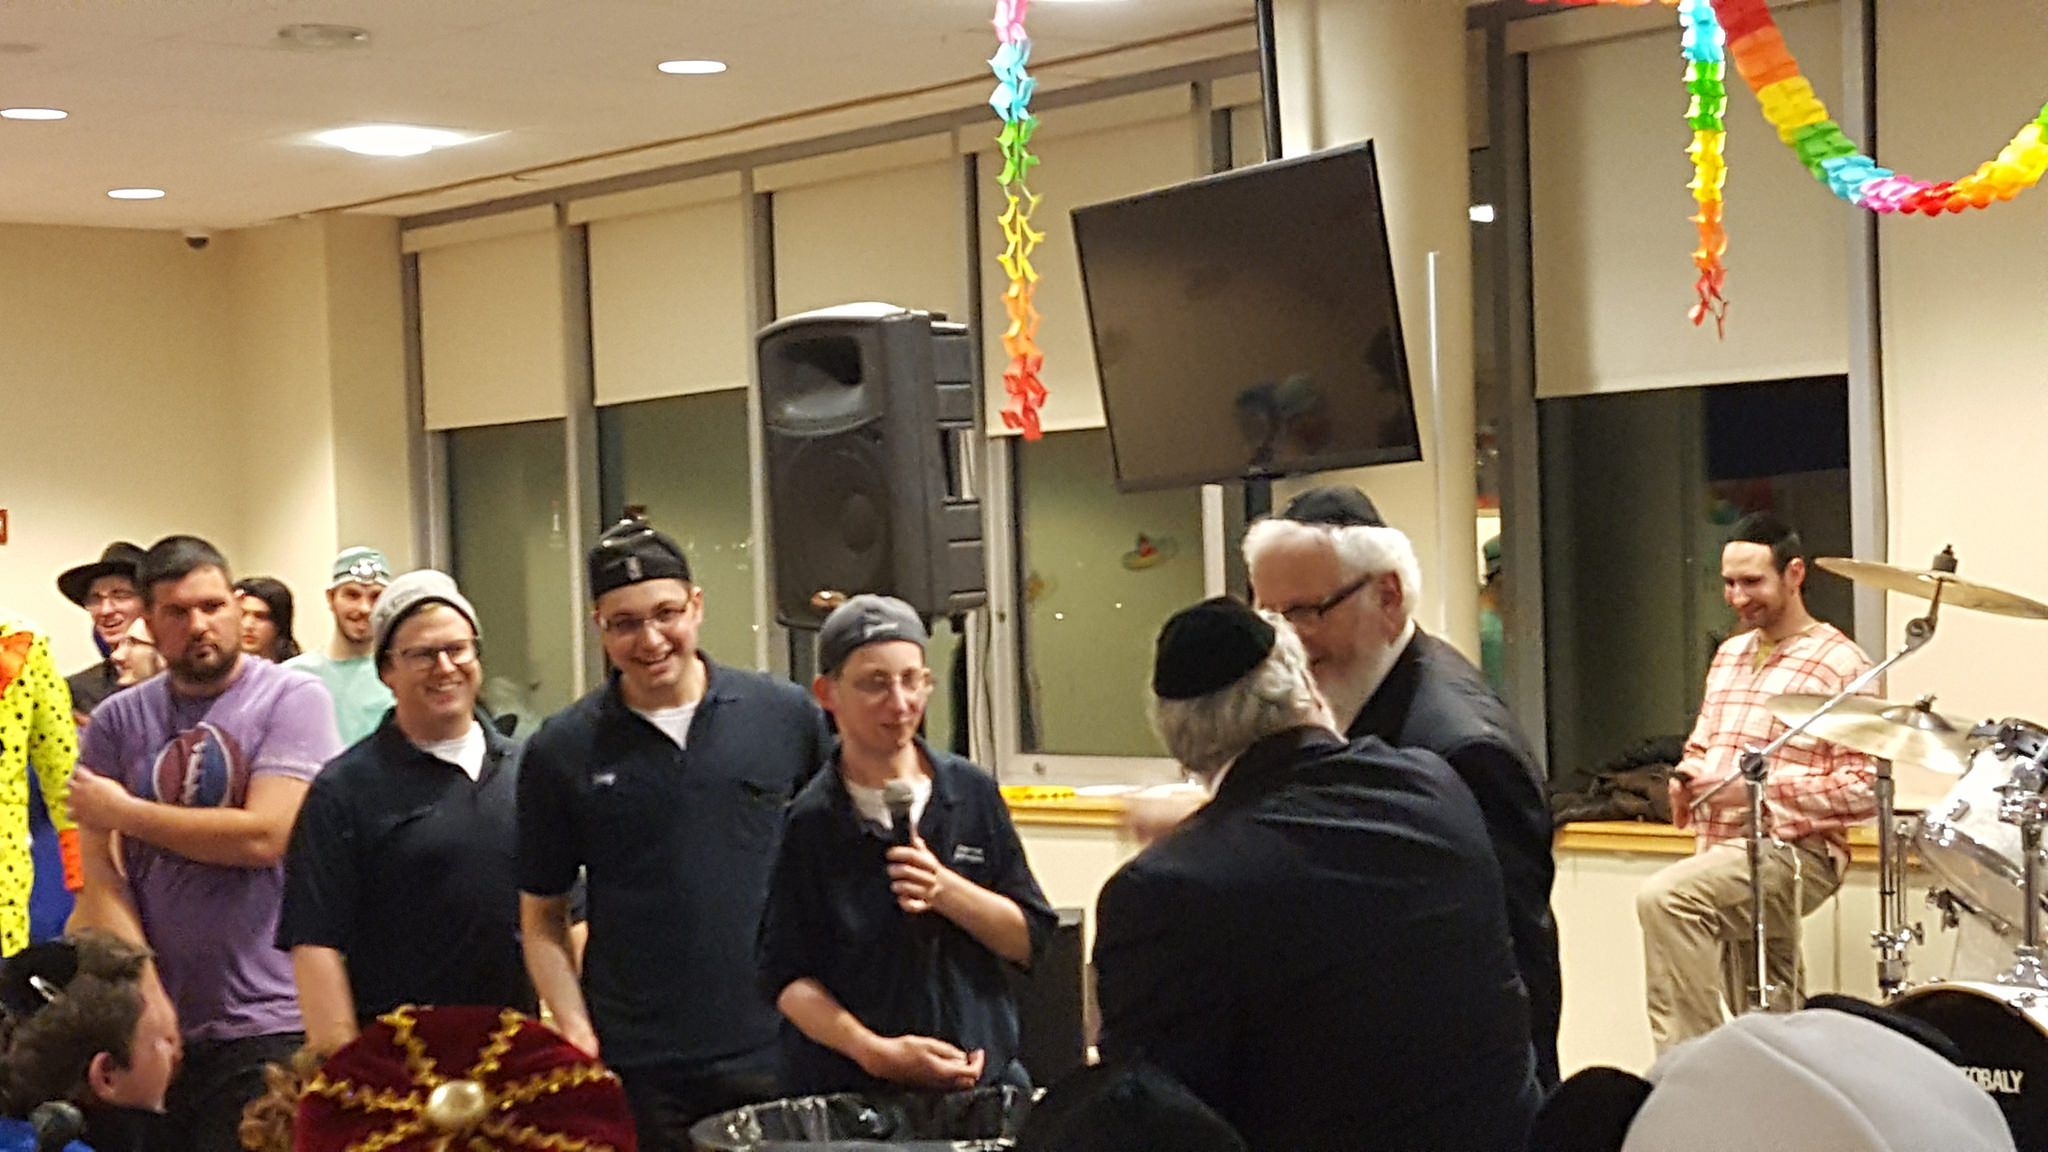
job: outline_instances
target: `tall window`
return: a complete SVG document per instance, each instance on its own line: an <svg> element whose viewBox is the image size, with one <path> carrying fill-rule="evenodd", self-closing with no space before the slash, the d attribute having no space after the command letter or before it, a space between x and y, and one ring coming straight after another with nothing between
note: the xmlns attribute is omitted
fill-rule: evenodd
<svg viewBox="0 0 2048 1152"><path fill-rule="evenodd" d="M1543 482L1544 575L1552 773L1560 784L1598 769L1648 739L1689 733L1713 650L1738 626L1721 593L1720 557L1731 528L1744 514L1769 511L1798 529L1810 556L1851 555L1846 379L1840 376L1542 399L1539 404ZM1853 627L1853 590L1846 580L1810 568L1805 601L1815 616L1848 631Z"/></svg>
<svg viewBox="0 0 2048 1152"><path fill-rule="evenodd" d="M1027 751L1077 755L1164 756L1150 729L1144 706L1155 637L1168 615L1203 598L1201 497L1192 489L1120 495L1115 486L1107 431L1058 432L1016 448L1020 540L1018 589L1022 631L1024 697L1022 745Z"/></svg>
<svg viewBox="0 0 2048 1152"><path fill-rule="evenodd" d="M560 420L450 430L446 441L454 575L477 610L485 677L481 701L494 715L517 714L520 733L574 699L575 687L571 632L576 620L568 551L565 428Z"/></svg>
<svg viewBox="0 0 2048 1152"><path fill-rule="evenodd" d="M644 506L649 523L678 541L690 563L693 579L705 592L705 614L698 641L706 654L722 663L751 668L757 665L753 581L758 549L752 535L746 392L729 389L599 408L601 498L606 524L616 521L628 505Z"/></svg>

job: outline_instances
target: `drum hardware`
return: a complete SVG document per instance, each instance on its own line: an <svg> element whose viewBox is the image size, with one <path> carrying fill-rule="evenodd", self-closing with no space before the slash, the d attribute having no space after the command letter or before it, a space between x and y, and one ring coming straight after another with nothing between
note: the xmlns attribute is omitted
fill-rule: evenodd
<svg viewBox="0 0 2048 1152"><path fill-rule="evenodd" d="M2044 822L2048 824L2048 797L2042 794L2048 786L2048 769L2042 762L2048 755L2048 742L2031 738L2041 730L2010 721L2000 729L1997 747L2024 756L2013 769L2011 780L1995 789L2000 794L1999 820L2019 826L2021 837L2021 870L2023 906L2022 940L2011 968L1997 977L1999 984L2048 991L2048 972L2041 941L2042 912L2040 904L2040 855Z"/></svg>
<svg viewBox="0 0 2048 1152"><path fill-rule="evenodd" d="M1878 759L1874 788L1879 809L1880 925L1871 935L1872 945L1878 954L1878 983L1881 996L1888 1000L1906 985L1909 965L1908 947L1925 942L1923 926L1916 921L1909 924L1906 899L1905 854L1902 850L1901 822L1896 818L1891 760Z"/></svg>
<svg viewBox="0 0 2048 1152"><path fill-rule="evenodd" d="M1948 890L1942 889L1932 889L1926 895L1926 903L1940 912L1941 926L1944 930L1954 930L1959 927L1965 914L1976 915L1977 910Z"/></svg>
<svg viewBox="0 0 2048 1152"><path fill-rule="evenodd" d="M1907 705L1863 696L1829 705L1829 697L1792 693L1771 698L1767 706L1776 718L1789 724L1805 722L1807 731L1817 738L1876 757L1875 798L1878 806L1880 897L1880 928L1872 933L1872 945L1878 954L1878 985L1886 999L1896 994L1906 984L1908 946L1925 942L1922 925L1908 922L1903 826L1896 816L1896 764L1907 764L1948 776L1963 776L1970 764L1968 724L1934 711L1934 696L1924 696Z"/></svg>

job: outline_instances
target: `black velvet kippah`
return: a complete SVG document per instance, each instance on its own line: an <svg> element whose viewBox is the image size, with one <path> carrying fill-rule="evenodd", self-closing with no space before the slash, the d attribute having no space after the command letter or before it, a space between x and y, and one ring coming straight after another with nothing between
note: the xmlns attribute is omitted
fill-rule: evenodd
<svg viewBox="0 0 2048 1152"><path fill-rule="evenodd" d="M1216 597L1178 612L1163 625L1157 640L1152 686L1155 696L1165 700L1195 699L1230 686L1251 671L1271 652L1276 640L1275 628L1242 602L1226 597Z"/></svg>
<svg viewBox="0 0 2048 1152"><path fill-rule="evenodd" d="M1370 499L1358 488L1346 486L1326 486L1308 490L1295 497L1285 508L1280 518L1296 522L1343 527L1353 526L1386 527L1386 523Z"/></svg>
<svg viewBox="0 0 2048 1152"><path fill-rule="evenodd" d="M588 554L587 569L590 597L594 601L615 589L648 580L670 578L687 581L691 579L689 566L683 552L673 539L654 529L642 519L629 516L605 532Z"/></svg>

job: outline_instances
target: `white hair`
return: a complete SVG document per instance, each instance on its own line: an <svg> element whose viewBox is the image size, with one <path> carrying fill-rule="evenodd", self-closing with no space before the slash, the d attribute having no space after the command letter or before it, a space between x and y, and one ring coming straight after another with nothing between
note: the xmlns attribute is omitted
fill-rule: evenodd
<svg viewBox="0 0 2048 1152"><path fill-rule="evenodd" d="M1188 770L1207 777L1223 769L1259 739L1294 728L1315 724L1334 729L1336 725L1314 682L1305 652L1292 627L1271 612L1260 613L1276 630L1276 643L1261 663L1229 686L1193 699L1171 700L1151 697L1151 723L1171 756Z"/></svg>
<svg viewBox="0 0 2048 1152"><path fill-rule="evenodd" d="M1304 544L1317 539L1328 540L1335 550L1345 582L1393 572L1400 578L1404 612L1412 615L1417 606L1422 586L1419 562L1410 539L1397 528L1359 525L1330 525L1295 521L1267 516L1248 525L1241 550L1248 567L1258 564L1258 559L1276 547Z"/></svg>

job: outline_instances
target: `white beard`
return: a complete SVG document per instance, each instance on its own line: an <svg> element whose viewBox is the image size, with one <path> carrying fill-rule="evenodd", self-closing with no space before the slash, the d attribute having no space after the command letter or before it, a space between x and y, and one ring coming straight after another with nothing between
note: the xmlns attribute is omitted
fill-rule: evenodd
<svg viewBox="0 0 2048 1152"><path fill-rule="evenodd" d="M1347 731L1355 718L1383 682L1401 653L1413 638L1414 627L1412 619L1392 642L1361 651L1355 659L1342 667L1326 664L1315 670L1316 681L1341 731Z"/></svg>

